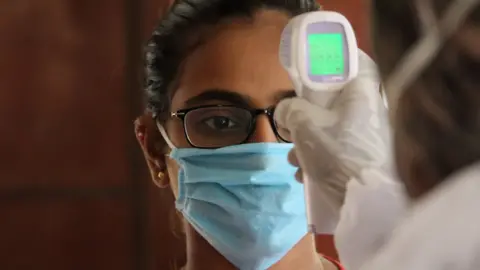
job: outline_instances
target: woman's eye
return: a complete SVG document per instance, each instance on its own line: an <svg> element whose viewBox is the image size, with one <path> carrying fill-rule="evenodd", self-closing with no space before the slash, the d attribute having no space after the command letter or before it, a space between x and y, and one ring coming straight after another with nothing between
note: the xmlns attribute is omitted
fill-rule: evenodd
<svg viewBox="0 0 480 270"><path fill-rule="evenodd" d="M231 129L236 127L237 125L237 123L227 117L219 116L214 116L216 117L211 117L203 121L208 127L212 129L217 130Z"/></svg>

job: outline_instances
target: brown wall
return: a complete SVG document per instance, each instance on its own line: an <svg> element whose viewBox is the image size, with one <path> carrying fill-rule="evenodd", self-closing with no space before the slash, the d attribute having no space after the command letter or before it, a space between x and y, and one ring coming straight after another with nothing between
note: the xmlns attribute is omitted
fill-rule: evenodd
<svg viewBox="0 0 480 270"><path fill-rule="evenodd" d="M150 184L136 152L132 129L134 105L127 95L123 74L125 58L124 8L122 1L108 0L85 1L65 0L38 1L34 0L2 1L0 12L0 150L0 269L34 269L38 270L89 269L164 269L177 259L182 260L181 240L171 234L169 214L173 200L168 192L159 191ZM362 46L366 46L365 7L359 0L345 1L334 0L323 3L325 7L341 10L351 19L362 40ZM145 34L149 32L165 1L149 1L145 8Z"/></svg>
<svg viewBox="0 0 480 270"><path fill-rule="evenodd" d="M319 2L325 10L333 10L341 13L347 17L351 23L353 27L358 40L359 47L365 51L369 54L371 53L370 36L370 0L324 0Z"/></svg>

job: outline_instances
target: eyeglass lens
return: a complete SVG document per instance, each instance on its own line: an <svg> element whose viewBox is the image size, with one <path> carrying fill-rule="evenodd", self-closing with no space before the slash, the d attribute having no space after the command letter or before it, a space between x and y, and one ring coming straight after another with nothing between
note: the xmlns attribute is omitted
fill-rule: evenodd
<svg viewBox="0 0 480 270"><path fill-rule="evenodd" d="M231 107L207 107L193 110L186 114L184 121L186 135L193 146L200 147L213 148L227 146L241 143L246 140L250 133L252 121L252 114L247 110L241 108Z"/></svg>

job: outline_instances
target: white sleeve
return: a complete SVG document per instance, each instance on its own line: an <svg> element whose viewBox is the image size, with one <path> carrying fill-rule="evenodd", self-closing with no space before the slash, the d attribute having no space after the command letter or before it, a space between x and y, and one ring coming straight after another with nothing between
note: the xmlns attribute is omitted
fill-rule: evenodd
<svg viewBox="0 0 480 270"><path fill-rule="evenodd" d="M351 268L351 270L441 270L480 270L480 218L478 214L480 183L479 179L480 171L480 163L472 166L454 174L448 179L412 204L405 215L381 250L360 268Z"/></svg>
<svg viewBox="0 0 480 270"><path fill-rule="evenodd" d="M398 221L401 220L406 211L406 198L401 184L390 179L379 171L373 170L365 171L360 175L361 179L351 179L347 185L346 195L344 204L341 210L340 220L335 232L335 243L342 263L347 270L357 270L361 268L364 263L376 255L390 236Z"/></svg>

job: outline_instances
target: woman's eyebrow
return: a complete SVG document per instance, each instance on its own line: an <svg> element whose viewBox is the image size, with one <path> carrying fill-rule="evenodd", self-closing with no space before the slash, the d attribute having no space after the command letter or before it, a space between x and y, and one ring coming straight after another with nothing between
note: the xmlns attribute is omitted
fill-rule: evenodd
<svg viewBox="0 0 480 270"><path fill-rule="evenodd" d="M252 105L248 96L242 95L236 92L228 90L220 89L207 89L199 95L192 97L185 101L186 106L196 106L204 104L206 102L215 100L218 101L224 101L236 105L245 107L249 107Z"/></svg>
<svg viewBox="0 0 480 270"><path fill-rule="evenodd" d="M288 98L292 98L297 96L295 90L291 89L289 90L283 90L277 93L276 93L274 98L276 103L277 103L284 99Z"/></svg>

